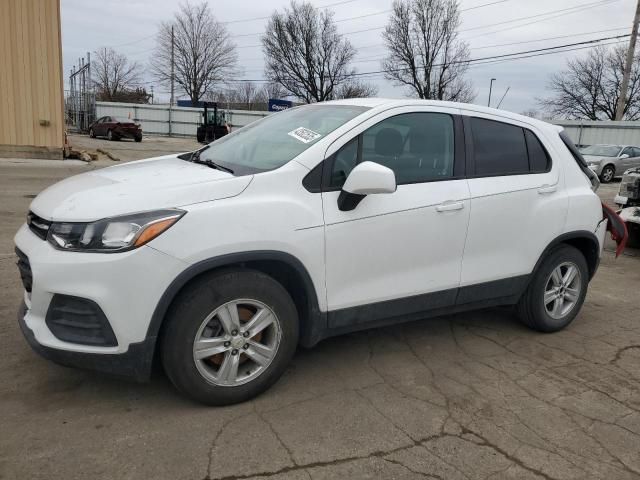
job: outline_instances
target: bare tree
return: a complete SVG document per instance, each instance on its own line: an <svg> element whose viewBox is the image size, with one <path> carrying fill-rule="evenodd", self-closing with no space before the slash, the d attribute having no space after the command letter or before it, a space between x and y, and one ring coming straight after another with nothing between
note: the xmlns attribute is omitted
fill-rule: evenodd
<svg viewBox="0 0 640 480"><path fill-rule="evenodd" d="M328 100L334 96L336 88L350 79L355 71L348 66L356 52L350 42L339 34L330 10L319 10L310 3L292 0L290 7L281 12L274 12L268 22L262 41L263 49L266 59L265 74L272 82L282 85L287 92L307 103Z"/></svg>
<svg viewBox="0 0 640 480"><path fill-rule="evenodd" d="M163 22L157 36L157 46L151 64L152 72L159 82L168 87L171 81L172 27L174 33L173 38L175 57L175 83L194 103L206 97L218 82L222 82L234 73L237 62L237 52L226 27L215 19L206 2L196 5L187 2L182 4L171 22Z"/></svg>
<svg viewBox="0 0 640 480"><path fill-rule="evenodd" d="M411 92L420 98L467 102L472 102L476 94L470 82L464 78L469 65L469 48L467 43L459 39L460 14L457 0L394 0L391 16L383 35L389 53L382 65L388 79L392 80L398 85L407 86Z"/></svg>
<svg viewBox="0 0 640 480"><path fill-rule="evenodd" d="M269 99L283 99L290 94L285 90L283 86L278 83L270 82L264 85L258 94L260 101L264 103L268 103Z"/></svg>
<svg viewBox="0 0 640 480"><path fill-rule="evenodd" d="M626 48L621 45L610 49L602 46L591 49L585 57L569 60L566 69L561 72L552 75L548 87L553 95L548 98L539 99L538 102L548 115L558 118L601 120L614 120L617 104L619 98L625 62ZM625 120L640 120L640 56L636 56L631 73L628 92L628 99L623 112Z"/></svg>
<svg viewBox="0 0 640 480"><path fill-rule="evenodd" d="M92 67L92 72L93 80L99 100L114 101L124 94L135 90L139 83L141 75L141 66L136 62L130 62L125 55L116 51L112 48L103 47L94 52L94 61Z"/></svg>
<svg viewBox="0 0 640 480"><path fill-rule="evenodd" d="M378 88L374 85L354 79L350 80L350 81L343 83L337 87L333 98L337 99L373 97L378 94Z"/></svg>

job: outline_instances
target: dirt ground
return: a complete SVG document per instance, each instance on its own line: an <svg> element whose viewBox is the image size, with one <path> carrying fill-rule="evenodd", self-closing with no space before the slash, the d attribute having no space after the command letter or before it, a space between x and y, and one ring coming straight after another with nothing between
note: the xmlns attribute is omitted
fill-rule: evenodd
<svg viewBox="0 0 640 480"><path fill-rule="evenodd" d="M2 160L0 170L0 479L224 479L267 478L280 480L365 478L404 479L640 479L640 261L632 251L616 260L608 247L580 315L565 331L545 336L522 327L508 309L492 309L357 333L324 341L311 351L300 350L283 378L270 390L253 401L226 408L205 408L179 396L160 372L147 384L126 383L89 372L59 367L40 358L28 348L16 324L16 314L22 291L13 253L13 235L24 220L31 198L46 186L70 175L114 163L108 159L88 164L78 162ZM194 141L148 137L140 144L73 137L72 141L87 148L108 147L126 160L195 148ZM611 201L618 185L602 187L600 196Z"/></svg>

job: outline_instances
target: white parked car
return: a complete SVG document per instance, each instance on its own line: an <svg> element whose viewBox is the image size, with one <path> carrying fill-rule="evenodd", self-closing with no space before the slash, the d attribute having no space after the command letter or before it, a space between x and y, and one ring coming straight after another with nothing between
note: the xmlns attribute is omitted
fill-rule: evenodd
<svg viewBox="0 0 640 480"><path fill-rule="evenodd" d="M621 177L627 169L640 166L640 147L620 145L599 145L586 146L580 150L590 169L597 174L603 183L609 183L615 178Z"/></svg>
<svg viewBox="0 0 640 480"><path fill-rule="evenodd" d="M594 188L598 181L560 128L534 119L474 105L414 100L359 99L322 103L290 109L259 120L194 153L166 156L96 170L69 178L46 189L31 204L28 220L15 237L25 292L19 323L32 348L56 362L143 379L148 377L156 351L171 381L179 390L203 403L221 405L247 400L268 388L282 375L299 344L310 347L325 338L347 332L454 312L500 305L517 305L521 321L538 331L551 332L564 328L577 316L598 265L607 224Z"/></svg>

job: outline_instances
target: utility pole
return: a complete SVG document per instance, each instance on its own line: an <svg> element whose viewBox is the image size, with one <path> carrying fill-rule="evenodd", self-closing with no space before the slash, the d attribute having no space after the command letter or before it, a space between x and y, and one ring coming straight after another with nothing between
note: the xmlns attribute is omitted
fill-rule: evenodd
<svg viewBox="0 0 640 480"><path fill-rule="evenodd" d="M615 120L619 121L623 119L624 108L626 104L629 81L635 54L635 49L639 26L640 20L640 0L638 0L635 13L632 30L627 53L625 66L619 99L616 110Z"/></svg>
<svg viewBox="0 0 640 480"><path fill-rule="evenodd" d="M169 117L169 136L173 135L172 134L172 110L174 102L174 97L175 89L174 91L175 68L175 47L174 28L172 25L171 30L171 58L170 87L170 94Z"/></svg>
<svg viewBox="0 0 640 480"><path fill-rule="evenodd" d="M496 78L491 78L490 82L490 86L488 102L488 107L490 107L492 91L492 86L494 81L496 81ZM640 3L640 0L638 0L639 1Z"/></svg>

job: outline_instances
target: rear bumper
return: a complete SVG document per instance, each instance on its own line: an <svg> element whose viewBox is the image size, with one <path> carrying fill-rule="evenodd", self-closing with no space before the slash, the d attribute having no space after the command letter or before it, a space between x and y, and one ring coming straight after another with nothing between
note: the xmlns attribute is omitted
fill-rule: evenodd
<svg viewBox="0 0 640 480"><path fill-rule="evenodd" d="M133 343L129 345L127 351L123 353L107 354L90 353L58 349L45 346L37 341L33 332L26 324L24 319L28 308L23 300L18 313L18 323L26 340L34 351L44 358L60 365L96 371L141 382L148 380L150 375L156 338L151 336L139 343Z"/></svg>
<svg viewBox="0 0 640 480"><path fill-rule="evenodd" d="M117 128L113 130L113 134L121 138L133 138L131 139L142 136L142 132L143 131L139 130Z"/></svg>

